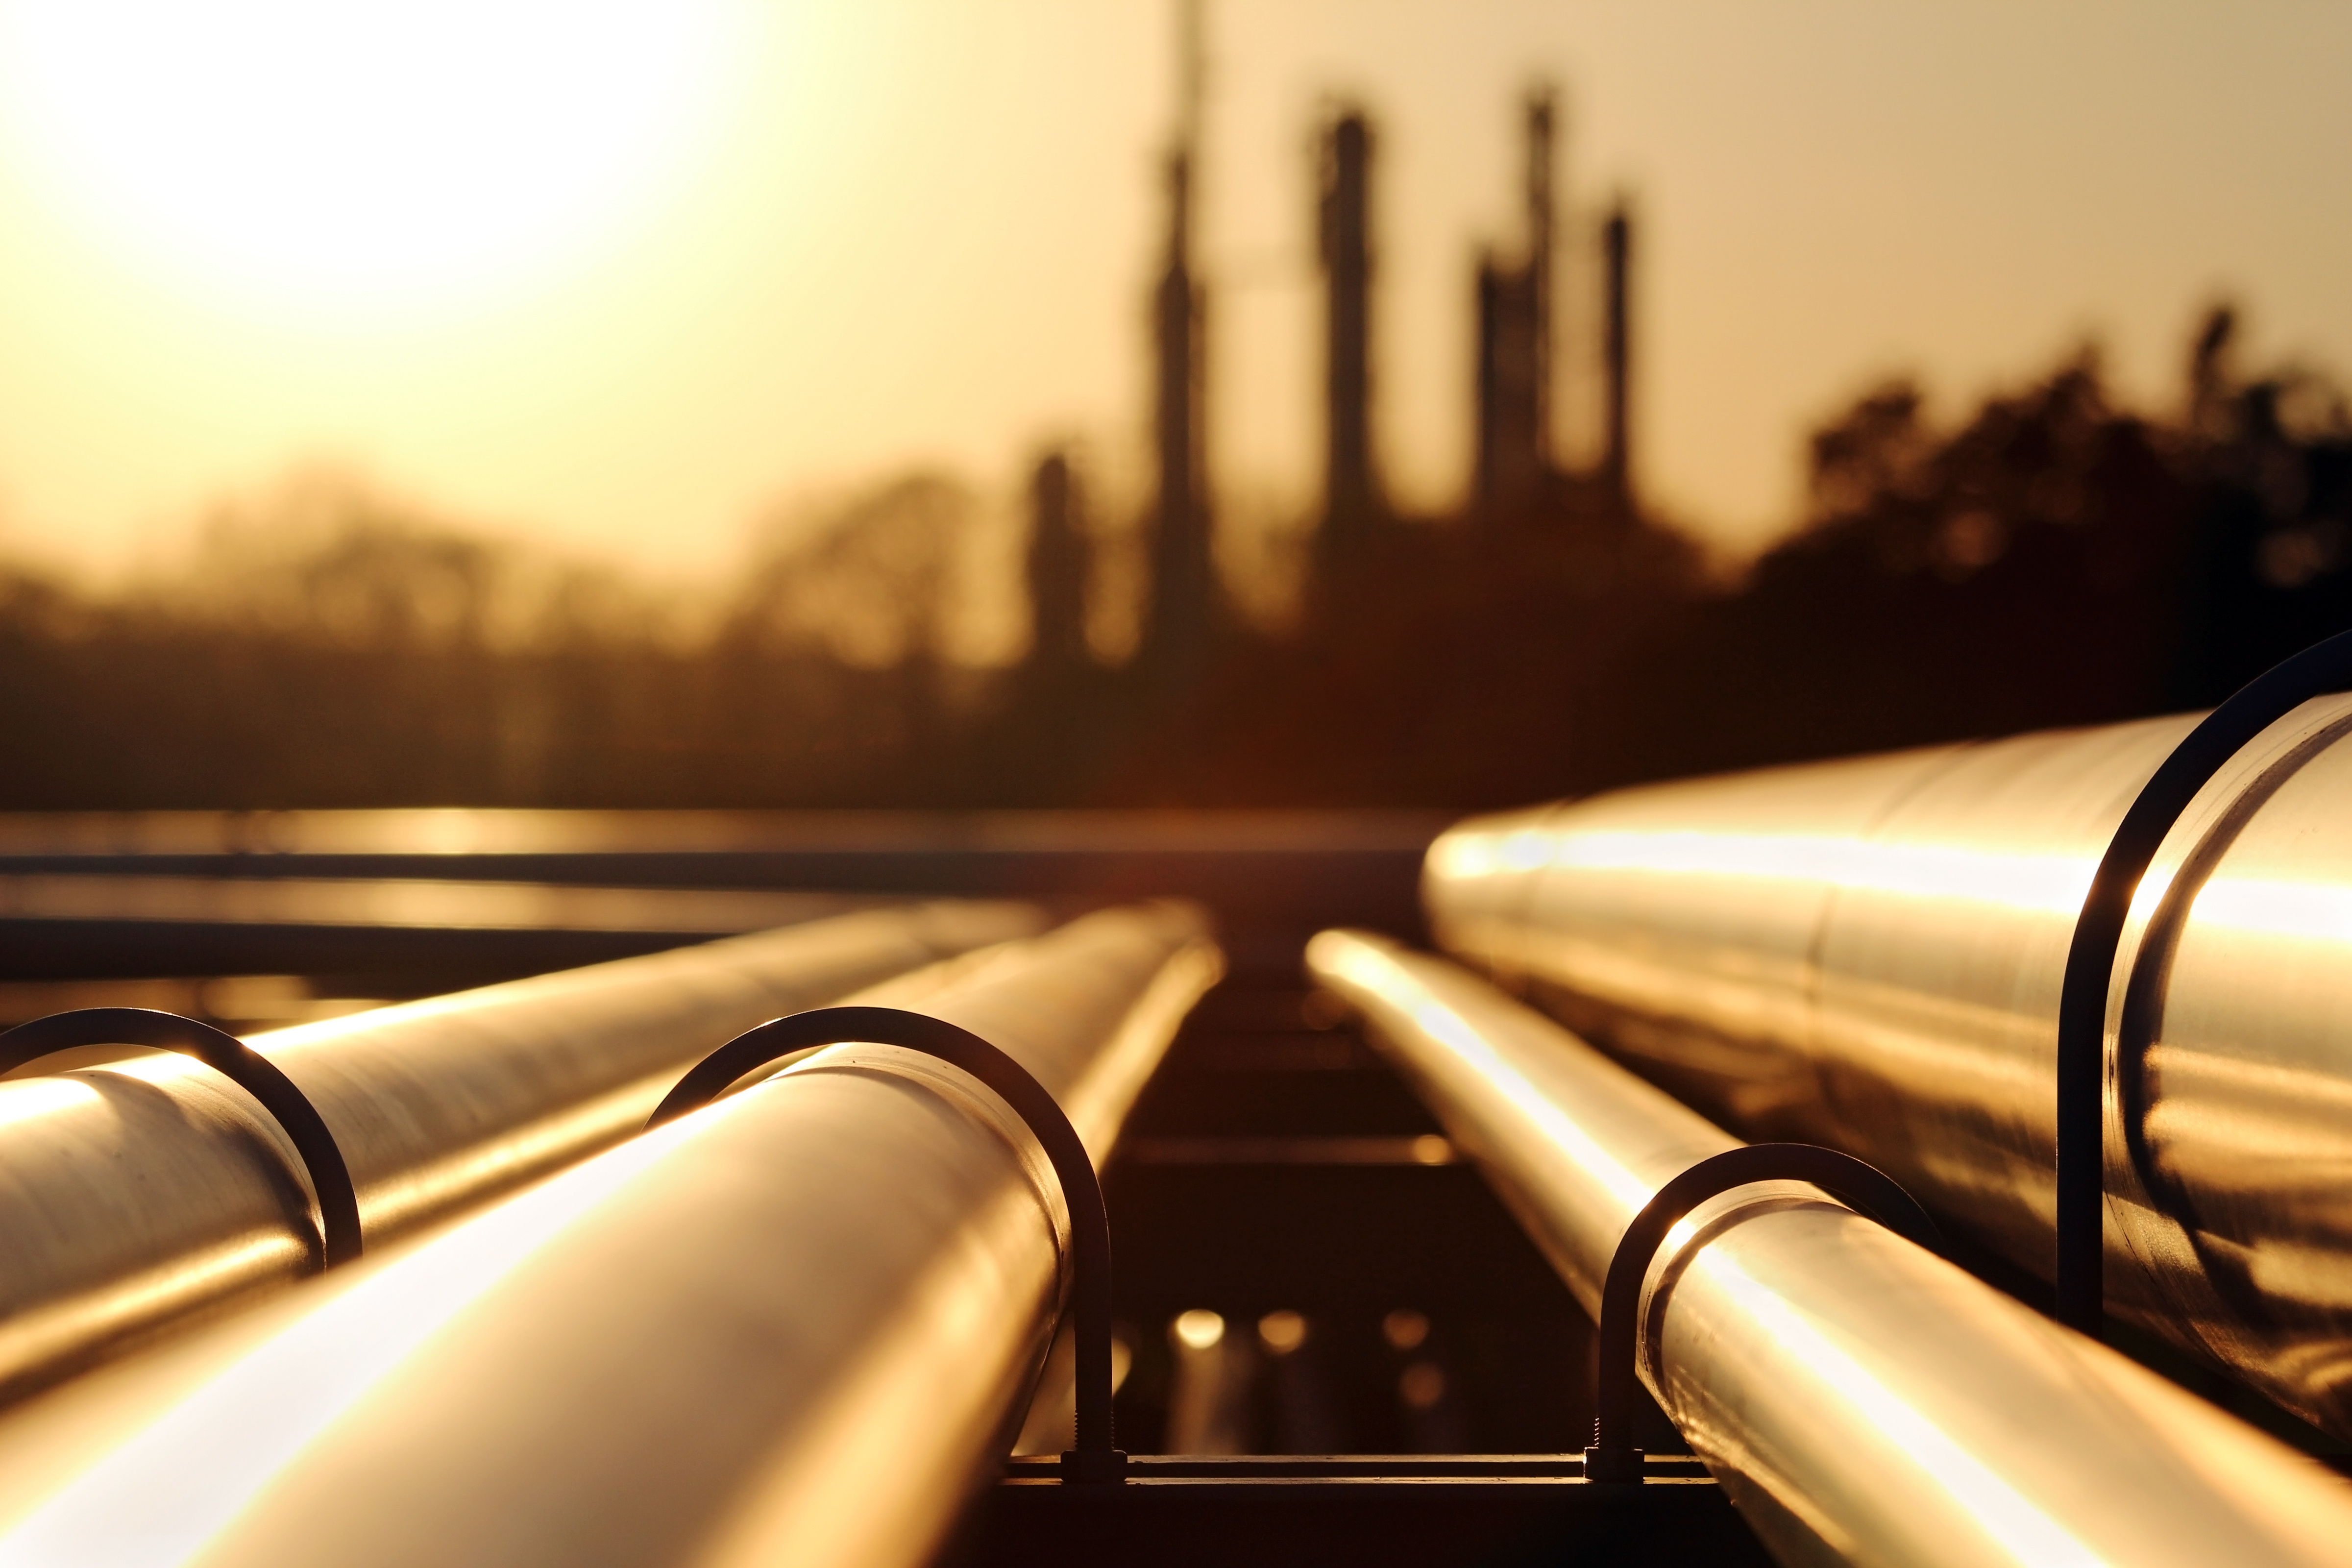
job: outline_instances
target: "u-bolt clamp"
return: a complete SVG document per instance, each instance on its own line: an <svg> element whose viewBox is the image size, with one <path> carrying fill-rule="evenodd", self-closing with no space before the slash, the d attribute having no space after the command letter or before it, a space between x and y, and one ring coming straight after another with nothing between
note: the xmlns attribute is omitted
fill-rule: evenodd
<svg viewBox="0 0 2352 1568"><path fill-rule="evenodd" d="M130 1007L99 1007L53 1014L0 1033L0 1073L68 1049L96 1045L131 1045L174 1051L201 1060L258 1100L293 1142L309 1177L320 1211L323 1265L329 1268L359 1258L363 1247L354 1184L337 1143L314 1106L279 1068L233 1036L211 1025L167 1012Z"/></svg>
<svg viewBox="0 0 2352 1568"><path fill-rule="evenodd" d="M971 1074L1006 1102L1038 1139L1061 1186L1071 1226L1076 1411L1076 1447L1061 1456L1065 1481L1121 1483L1127 1457L1114 1446L1113 1414L1111 1253L1106 1205L1100 1184L1083 1142L1057 1102L1018 1061L984 1039L945 1020L895 1008L851 1005L809 1010L757 1026L719 1047L683 1077L648 1119L649 1129L706 1104L743 1076L780 1058L814 1047L853 1042L887 1045L930 1055Z"/></svg>
<svg viewBox="0 0 2352 1568"><path fill-rule="evenodd" d="M2103 1101L2106 1008L2115 963L2137 887L2169 832L2205 784L2269 726L2311 699L2352 688L2352 631L2316 643L2255 679L2207 716L2174 749L2137 795L2104 852L2074 929L2062 982L2056 1047L2056 1317L2066 1325L2095 1337L2103 1326L2105 1152Z"/></svg>
<svg viewBox="0 0 2352 1568"><path fill-rule="evenodd" d="M1732 1188L1775 1179L1806 1181L1931 1251L1939 1251L1941 1237L1923 1208L1895 1181L1866 1163L1837 1151L1804 1143L1764 1143L1737 1147L1700 1161L1666 1183L1639 1212L1620 1239L1605 1278L1598 1336L1595 1440L1584 1456L1588 1481L1639 1484L1643 1479L1643 1455L1633 1444L1633 1421L1636 1383L1636 1344L1642 1290L1652 1259L1672 1228L1698 1205Z"/></svg>

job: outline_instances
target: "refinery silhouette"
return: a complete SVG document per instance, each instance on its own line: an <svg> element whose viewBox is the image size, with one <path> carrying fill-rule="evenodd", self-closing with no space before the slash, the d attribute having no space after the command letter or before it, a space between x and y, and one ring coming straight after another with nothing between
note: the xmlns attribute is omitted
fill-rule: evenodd
<svg viewBox="0 0 2352 1568"><path fill-rule="evenodd" d="M1276 627L1242 612L1222 574L1205 325L1214 302L1195 250L1203 189L1199 9L1181 11L1177 111L1161 163L1162 240L1139 294L1150 364L1150 455L1132 647L1111 659L1097 635L1107 527L1079 450L1038 453L1027 486L1026 657L994 668L955 658L944 629L971 491L934 472L892 478L748 563L714 615L682 635L613 574L541 572L517 612L519 564L497 547L331 477L294 484L278 502L300 528L215 528L209 564L184 583L100 598L19 567L0 574L0 807L447 805L648 806L1364 805L1475 807L1685 773L2209 704L2281 655L2352 622L2352 424L2334 386L2302 371L2251 374L2234 361L2235 313L2217 304L2191 348L2179 406L2154 414L2117 405L2089 347L1944 427L1909 382L1874 387L1811 435L1806 512L1785 541L1729 578L1641 494L1634 426L1640 232L1630 196L1592 212L1564 200L1566 103L1552 84L1514 104L1521 142L1518 228L1465 268L1460 299L1475 320L1472 483L1451 516L1409 515L1382 484L1375 336L1381 127L1366 107L1336 101L1322 114L1309 172L1322 299L1322 473L1297 616ZM1564 387L1595 425L1581 461L1563 455ZM1564 309L1563 276L1591 287L1591 309Z"/></svg>

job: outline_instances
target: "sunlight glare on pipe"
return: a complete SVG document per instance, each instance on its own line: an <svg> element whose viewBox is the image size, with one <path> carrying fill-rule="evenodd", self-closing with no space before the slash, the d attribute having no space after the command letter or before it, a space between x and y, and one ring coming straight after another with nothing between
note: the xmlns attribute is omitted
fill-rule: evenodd
<svg viewBox="0 0 2352 1568"><path fill-rule="evenodd" d="M1366 943L1331 932L1315 939L1313 957L1343 978L1405 1010L1419 1029L1448 1048L1505 1094L1546 1139L1631 1213L1638 1212L1654 1195L1655 1188L1621 1163L1489 1042L1470 1021L1445 1005L1391 960ZM1669 1243L1678 1245L1695 1232L1686 1219L1670 1233Z"/></svg>
<svg viewBox="0 0 2352 1568"><path fill-rule="evenodd" d="M158 1568L191 1558L310 1443L367 1398L419 1346L572 1224L696 1130L699 1116L653 1131L583 1164L388 1264L247 1354L72 1482L0 1540L0 1566L73 1565L77 1568ZM728 1115L724 1104L699 1114Z"/></svg>
<svg viewBox="0 0 2352 1568"><path fill-rule="evenodd" d="M0 1127L45 1117L100 1100L97 1090L81 1080L64 1077L37 1077L0 1084Z"/></svg>
<svg viewBox="0 0 2352 1568"><path fill-rule="evenodd" d="M1888 1438L1887 1448L1951 1498L1973 1525L1995 1541L2009 1560L2046 1568L2096 1568L2107 1560L1982 1462L1957 1439L1836 1344L1783 1297L1723 1254L1711 1252L1704 1267L1805 1373Z"/></svg>
<svg viewBox="0 0 2352 1568"><path fill-rule="evenodd" d="M2080 909L2096 867L2095 854L2005 852L1957 845L1873 841L1853 837L1792 834L1746 834L1678 830L1652 832L1615 831L1562 835L1555 845L1550 861L1561 868L1663 876L1707 876L1830 884L1843 889L1936 900L1959 900L2070 915Z"/></svg>
<svg viewBox="0 0 2352 1568"><path fill-rule="evenodd" d="M2335 883L2290 881L2283 879L2216 878L2198 890L2191 910L2195 924L2220 926L2256 934L2332 943L2352 942L2352 889Z"/></svg>

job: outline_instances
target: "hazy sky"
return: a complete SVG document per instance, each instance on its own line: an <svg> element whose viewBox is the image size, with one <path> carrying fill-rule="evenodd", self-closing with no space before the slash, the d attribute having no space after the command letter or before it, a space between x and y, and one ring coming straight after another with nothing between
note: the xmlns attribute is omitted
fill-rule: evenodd
<svg viewBox="0 0 2352 1568"><path fill-rule="evenodd" d="M1170 105L1169 0L570 0L0 1L0 544L109 563L166 546L207 503L318 459L353 464L442 510L673 569L721 563L763 508L929 460L1006 488L1045 438L1081 437L1100 471L1134 482L1145 416L1144 300L1160 233L1155 167ZM1467 454L1469 270L1477 243L1513 236L1517 97L1541 76L1567 92L1567 194L1586 216L1621 186L1639 200L1640 476L1672 509L1727 544L1749 544L1791 518L1806 426L1882 373L1916 368L1955 404L2097 334L2128 393L2169 398L2191 319L2220 290L2250 305L2257 353L2352 368L2351 6L1823 0L1531 4L1486 0L1213 0L1203 248L1212 299L1213 467L1236 516L1305 505L1318 437L1309 145L1320 103L1349 94L1377 117L1379 428L1391 485L1410 505L1443 506L1462 488Z"/></svg>

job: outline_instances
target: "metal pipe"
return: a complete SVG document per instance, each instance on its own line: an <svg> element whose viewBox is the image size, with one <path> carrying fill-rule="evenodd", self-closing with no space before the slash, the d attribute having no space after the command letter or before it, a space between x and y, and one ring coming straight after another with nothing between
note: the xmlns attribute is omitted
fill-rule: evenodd
<svg viewBox="0 0 2352 1568"><path fill-rule="evenodd" d="M1979 1243L2048 1279L2054 1215L2056 1029L2066 956L2096 865L2129 804L2196 721L2187 716L1654 786L1462 824L1432 846L1423 890L1441 944L1528 993L1572 1027L1748 1137L1818 1141L1878 1164ZM2314 700L2263 731L2199 793L2141 879L2105 996L2103 1098L2105 1308L2217 1363L2305 1419L2352 1436L2352 1211L2342 1202L2342 1174L2352 1157L2352 699Z"/></svg>
<svg viewBox="0 0 2352 1568"><path fill-rule="evenodd" d="M2120 944L2140 882L2171 831L2211 778L2265 731L2310 700L2352 688L2352 631L2307 647L2245 686L2209 714L2170 752L2137 794L2103 852L2074 928L2061 985L2055 1045L2056 1110L2055 1314L2070 1325L2096 1334L2104 1324L2104 1122L2102 1100L2106 1005Z"/></svg>
<svg viewBox="0 0 2352 1568"><path fill-rule="evenodd" d="M875 896L758 889L604 887L486 880L283 877L193 877L54 872L32 875L0 875L0 921L131 923L164 926L292 926L365 930L502 931L723 935L758 931L871 906Z"/></svg>
<svg viewBox="0 0 2352 1568"><path fill-rule="evenodd" d="M825 1048L777 1076L598 1156L388 1259L336 1274L286 1300L281 1321L238 1321L62 1390L0 1422L0 1562L387 1565L912 1564L923 1561L1004 1452L1051 1340L1066 1279L1066 1218L1040 1149L1013 1115L974 1080L935 1058L891 1047ZM1014 1058L1056 1098L1098 1165L1185 1012L1221 968L1200 916L1182 905L1108 910L989 956L925 998L923 1011L979 1035Z"/></svg>
<svg viewBox="0 0 2352 1568"><path fill-rule="evenodd" d="M1670 1233L1638 1311L1641 1377L1782 1563L1903 1563L1916 1568L2065 1563L2164 1565L2338 1563L2352 1533L2352 1497L2320 1468L2095 1342L2056 1325L1917 1247L1797 1183L1749 1186L1701 1205ZM1624 1229L1672 1177L1736 1145L1725 1132L1462 969L1367 934L1327 931L1309 945L1309 973L1363 1014L1373 1037L1503 1194L1588 1310L1598 1310L1606 1271Z"/></svg>
<svg viewBox="0 0 2352 1568"><path fill-rule="evenodd" d="M820 1004L939 959L1035 931L1041 917L1027 905L936 903L876 910L422 1001L253 1037L250 1047L290 1079L323 1118L357 1187L362 1229L371 1248L634 1133L678 1073L735 1033L774 1015ZM186 1058L149 1053L77 1070L0 1082L0 1391L21 1394L175 1321L316 1270L320 1234L297 1151L260 1105Z"/></svg>
<svg viewBox="0 0 2352 1568"><path fill-rule="evenodd" d="M1656 1254L1693 1210L1733 1189L1774 1182L1802 1182L1932 1251L1941 1252L1942 1237L1917 1202L1874 1167L1841 1152L1808 1143L1743 1144L1706 1157L1679 1172L1658 1189L1622 1232L1604 1279L1596 1325L1597 1366L1593 1442L1586 1451L1584 1475L1590 1480L1642 1482L1645 1472L1634 1439L1636 1368L1643 1297Z"/></svg>
<svg viewBox="0 0 2352 1568"><path fill-rule="evenodd" d="M810 1009L758 1026L730 1040L688 1072L661 1102L647 1123L649 1130L703 1107L761 1067L838 1043L870 1043L913 1050L946 1062L977 1080L1017 1116L1034 1138L1053 1172L1066 1220L1070 1283L1067 1297L1074 1352L1075 1444L1064 1456L1066 1479L1116 1482L1125 1465L1113 1436L1115 1394L1112 1258L1104 1188L1089 1151L1054 1096L1014 1058L966 1028L929 1015L873 1005Z"/></svg>

